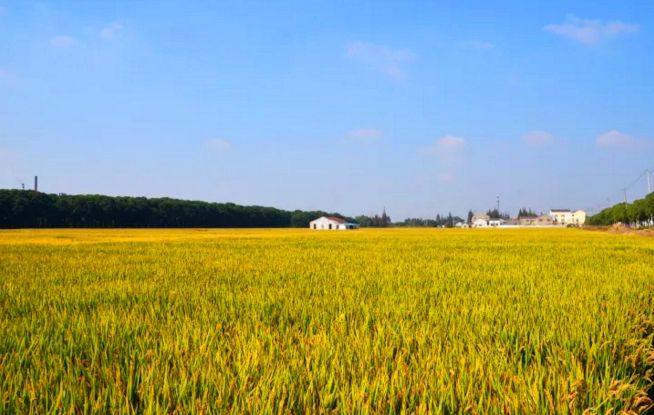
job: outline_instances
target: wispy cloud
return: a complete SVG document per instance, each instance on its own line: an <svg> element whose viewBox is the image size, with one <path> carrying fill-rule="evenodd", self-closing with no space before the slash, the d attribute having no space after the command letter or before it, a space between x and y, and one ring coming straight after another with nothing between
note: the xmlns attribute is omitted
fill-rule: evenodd
<svg viewBox="0 0 654 415"><path fill-rule="evenodd" d="M534 146L545 146L554 143L555 139L553 135L547 132L539 130L535 130L527 133L523 136L523 142L529 145Z"/></svg>
<svg viewBox="0 0 654 415"><path fill-rule="evenodd" d="M370 128L364 128L360 129L355 129L348 131L346 135L349 139L353 140L364 141L373 141L383 137L383 131L378 129Z"/></svg>
<svg viewBox="0 0 654 415"><path fill-rule="evenodd" d="M434 144L428 147L428 152L435 155L452 155L457 153L464 148L465 144L465 139L461 137L458 137L450 135L445 135L437 140Z"/></svg>
<svg viewBox="0 0 654 415"><path fill-rule="evenodd" d="M405 75L405 66L415 59L415 55L410 49L396 49L388 46L365 42L353 42L348 45L346 49L346 56L350 59L373 68L394 79L402 79Z"/></svg>
<svg viewBox="0 0 654 415"><path fill-rule="evenodd" d="M629 24L618 21L603 22L599 20L583 19L577 17L573 15L568 15L564 23L547 25L542 29L556 35L572 39L583 44L590 45L594 45L608 39L616 37L622 34L637 32L640 26L636 24Z"/></svg>
<svg viewBox="0 0 654 415"><path fill-rule="evenodd" d="M124 27L123 25L117 22L114 22L104 27L100 32L100 35L102 39L106 41L110 41L114 39L123 31Z"/></svg>
<svg viewBox="0 0 654 415"><path fill-rule="evenodd" d="M208 149L216 153L225 153L231 149L231 143L223 139L216 138L207 140L206 145Z"/></svg>
<svg viewBox="0 0 654 415"><path fill-rule="evenodd" d="M50 38L49 42L52 47L59 48L68 48L76 45L78 42L76 38L72 36L64 35L58 35Z"/></svg>
<svg viewBox="0 0 654 415"><path fill-rule="evenodd" d="M617 130L611 130L599 135L596 140L596 144L601 147L619 149L631 149L636 148L643 144L646 144L646 140L636 138L630 135L621 132Z"/></svg>
<svg viewBox="0 0 654 415"><path fill-rule="evenodd" d="M489 50L493 49L496 45L492 42L481 40L467 40L459 42L459 46L466 49Z"/></svg>

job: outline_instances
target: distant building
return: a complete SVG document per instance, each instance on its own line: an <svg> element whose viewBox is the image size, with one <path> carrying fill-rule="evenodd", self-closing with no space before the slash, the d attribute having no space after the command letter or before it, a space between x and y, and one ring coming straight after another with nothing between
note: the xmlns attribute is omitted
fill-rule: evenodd
<svg viewBox="0 0 654 415"><path fill-rule="evenodd" d="M490 219L488 215L482 213L480 214L474 214L471 221L471 227L480 228L490 227L489 226L489 221Z"/></svg>
<svg viewBox="0 0 654 415"><path fill-rule="evenodd" d="M518 219L521 226L553 226L553 221L550 215L541 215L536 217L522 217Z"/></svg>
<svg viewBox="0 0 654 415"><path fill-rule="evenodd" d="M586 212L582 210L576 210L573 214L573 219L574 223L578 225L582 225L585 223L586 217Z"/></svg>
<svg viewBox="0 0 654 415"><path fill-rule="evenodd" d="M343 219L336 217L331 217L323 216L310 222L310 229L321 230L341 230L354 229L359 228L357 224L348 222Z"/></svg>
<svg viewBox="0 0 654 415"><path fill-rule="evenodd" d="M520 220L516 218L510 218L502 221L501 225L504 227L514 227L521 226Z"/></svg>
<svg viewBox="0 0 654 415"><path fill-rule="evenodd" d="M488 222L488 226L491 227L498 227L503 225L504 220L499 218L495 218L493 219L489 219Z"/></svg>
<svg viewBox="0 0 654 415"><path fill-rule="evenodd" d="M479 214L474 214L472 218L471 227L477 228L498 227L502 226L506 220L499 218L491 218L486 214L481 213Z"/></svg>
<svg viewBox="0 0 654 415"><path fill-rule="evenodd" d="M579 210L573 211L569 209L551 209L549 215L553 223L553 224L566 226L567 225L572 225L579 226L584 224L586 219L586 214L584 210Z"/></svg>

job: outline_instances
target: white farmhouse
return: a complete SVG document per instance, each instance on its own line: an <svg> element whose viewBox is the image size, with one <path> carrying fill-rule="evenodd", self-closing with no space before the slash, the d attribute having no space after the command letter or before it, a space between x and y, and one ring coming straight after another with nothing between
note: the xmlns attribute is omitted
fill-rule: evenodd
<svg viewBox="0 0 654 415"><path fill-rule="evenodd" d="M494 228L499 227L504 225L504 220L497 218L491 218L486 214L475 214L472 218L471 227L480 228L487 228L491 227Z"/></svg>
<svg viewBox="0 0 654 415"><path fill-rule="evenodd" d="M354 229L359 228L357 224L347 222L341 218L335 217L331 217L323 216L310 222L310 229L321 230L341 230Z"/></svg>
<svg viewBox="0 0 654 415"><path fill-rule="evenodd" d="M569 209L550 209L550 217L552 221L555 225L573 225L578 226L584 224L586 219L586 212L582 210L573 211Z"/></svg>
<svg viewBox="0 0 654 415"><path fill-rule="evenodd" d="M493 227L498 227L503 225L503 220L498 218L493 218L495 219L489 219L488 222L488 226Z"/></svg>
<svg viewBox="0 0 654 415"><path fill-rule="evenodd" d="M471 221L471 226L476 228L480 228L489 227L489 221L490 219L488 215L484 214L474 214Z"/></svg>

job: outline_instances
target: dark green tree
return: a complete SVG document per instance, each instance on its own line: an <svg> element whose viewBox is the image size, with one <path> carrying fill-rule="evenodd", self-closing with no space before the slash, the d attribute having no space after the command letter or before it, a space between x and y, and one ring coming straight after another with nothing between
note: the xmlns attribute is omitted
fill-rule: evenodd
<svg viewBox="0 0 654 415"><path fill-rule="evenodd" d="M98 195L80 195L50 194L20 190L0 190L0 228L73 227L93 228L100 227L215 227L308 227L309 221L324 215L340 217L350 222L355 220L335 213L329 214L321 211L305 212L297 210L292 212L269 207L257 206L242 206L231 203L210 203L199 201L188 201L169 198L113 197Z"/></svg>

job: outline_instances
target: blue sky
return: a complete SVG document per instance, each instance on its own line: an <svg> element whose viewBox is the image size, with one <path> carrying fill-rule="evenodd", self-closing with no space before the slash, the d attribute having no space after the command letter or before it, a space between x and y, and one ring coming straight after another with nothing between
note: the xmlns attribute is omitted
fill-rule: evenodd
<svg viewBox="0 0 654 415"><path fill-rule="evenodd" d="M54 193L165 196L201 200L274 206L289 209L322 209L351 215L378 213L385 206L393 219L489 209L499 193L503 210L515 213L522 205L540 211L559 206L595 210L622 199L622 188L654 164L654 1L574 2L472 1L301 1L256 2L174 1L63 1L41 2L0 0L0 188L16 188L39 174L41 190ZM629 199L645 194L644 179L629 188Z"/></svg>

